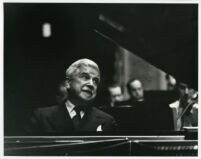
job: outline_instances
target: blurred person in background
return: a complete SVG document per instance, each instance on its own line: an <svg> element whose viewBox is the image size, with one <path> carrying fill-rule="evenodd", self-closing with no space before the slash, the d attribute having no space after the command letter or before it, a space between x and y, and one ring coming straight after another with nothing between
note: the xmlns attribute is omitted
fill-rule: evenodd
<svg viewBox="0 0 201 159"><path fill-rule="evenodd" d="M193 89L188 88L188 85L184 83L179 83L177 86L177 90L179 95L179 99L178 99L174 102L170 104L169 105L172 110L173 114L174 128L174 130L182 130L184 126L185 127L189 127L198 126L198 92Z"/></svg>
<svg viewBox="0 0 201 159"><path fill-rule="evenodd" d="M66 86L65 81L63 81L57 86L56 91L56 100L58 104L62 104L66 102L68 94Z"/></svg>
<svg viewBox="0 0 201 159"><path fill-rule="evenodd" d="M118 105L127 106L138 107L142 108L143 107L144 109L145 104L144 91L143 86L140 80L136 79L137 78L134 78L130 79L127 83L127 89L129 96L130 97L126 100L119 103Z"/></svg>
<svg viewBox="0 0 201 159"><path fill-rule="evenodd" d="M170 91L175 90L176 84L176 79L172 76L168 74L167 73L165 77L167 84L167 90Z"/></svg>
<svg viewBox="0 0 201 159"><path fill-rule="evenodd" d="M122 90L120 86L116 84L112 84L114 85L110 85L108 88L109 96L109 106L111 107L115 107L116 103L117 105L119 101L120 103L123 99Z"/></svg>
<svg viewBox="0 0 201 159"><path fill-rule="evenodd" d="M143 102L144 100L144 91L141 81L137 79L132 79L130 80L129 80L127 84L127 88L129 95L130 96L129 101L134 102Z"/></svg>

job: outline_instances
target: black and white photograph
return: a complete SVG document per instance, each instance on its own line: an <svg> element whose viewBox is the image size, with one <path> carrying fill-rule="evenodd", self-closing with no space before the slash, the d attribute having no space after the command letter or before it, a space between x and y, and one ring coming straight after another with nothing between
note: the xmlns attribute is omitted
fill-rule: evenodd
<svg viewBox="0 0 201 159"><path fill-rule="evenodd" d="M3 128L3 156L102 156L169 157L176 157L180 156L187 157L198 157L198 62L199 3L123 3L98 3L36 2L5 2L3 4Z"/></svg>

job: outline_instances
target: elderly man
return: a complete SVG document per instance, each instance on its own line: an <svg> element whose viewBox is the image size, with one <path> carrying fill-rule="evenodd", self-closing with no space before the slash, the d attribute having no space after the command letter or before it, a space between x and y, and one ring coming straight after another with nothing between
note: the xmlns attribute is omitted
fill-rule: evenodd
<svg viewBox="0 0 201 159"><path fill-rule="evenodd" d="M116 123L113 117L100 110L96 108L91 106L91 103L94 99L96 97L98 85L100 81L100 72L99 68L97 64L91 60L87 59L80 59L69 66L69 67L66 71L66 82L65 80L68 96L66 102L62 105L57 105L45 108L40 108L35 111L31 119L31 122L26 129L27 132L33 134L42 134L51 133L55 134L62 133L62 134L70 132L96 131L111 131L116 130Z"/></svg>

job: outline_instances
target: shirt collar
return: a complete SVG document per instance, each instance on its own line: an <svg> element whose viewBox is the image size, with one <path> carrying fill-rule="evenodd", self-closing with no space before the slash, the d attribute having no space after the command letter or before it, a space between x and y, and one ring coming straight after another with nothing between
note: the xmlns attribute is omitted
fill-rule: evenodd
<svg viewBox="0 0 201 159"><path fill-rule="evenodd" d="M67 100L65 104L71 118L72 119L76 114L75 110L74 112L75 105L68 100ZM81 117L82 119L85 113L82 109L80 112Z"/></svg>
<svg viewBox="0 0 201 159"><path fill-rule="evenodd" d="M68 111L70 114L72 112L75 106L75 105L68 100L67 100L65 104Z"/></svg>

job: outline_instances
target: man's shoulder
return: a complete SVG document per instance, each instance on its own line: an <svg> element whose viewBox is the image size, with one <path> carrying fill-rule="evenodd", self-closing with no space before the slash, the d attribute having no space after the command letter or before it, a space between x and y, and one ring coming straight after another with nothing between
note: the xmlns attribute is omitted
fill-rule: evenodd
<svg viewBox="0 0 201 159"><path fill-rule="evenodd" d="M61 106L57 105L51 105L53 106L45 107L41 107L36 109L35 112L36 113L42 114L45 115L49 115L53 113L58 111Z"/></svg>
<svg viewBox="0 0 201 159"><path fill-rule="evenodd" d="M108 119L114 119L113 116L112 116L109 114L95 107L92 108L92 113L98 117Z"/></svg>

